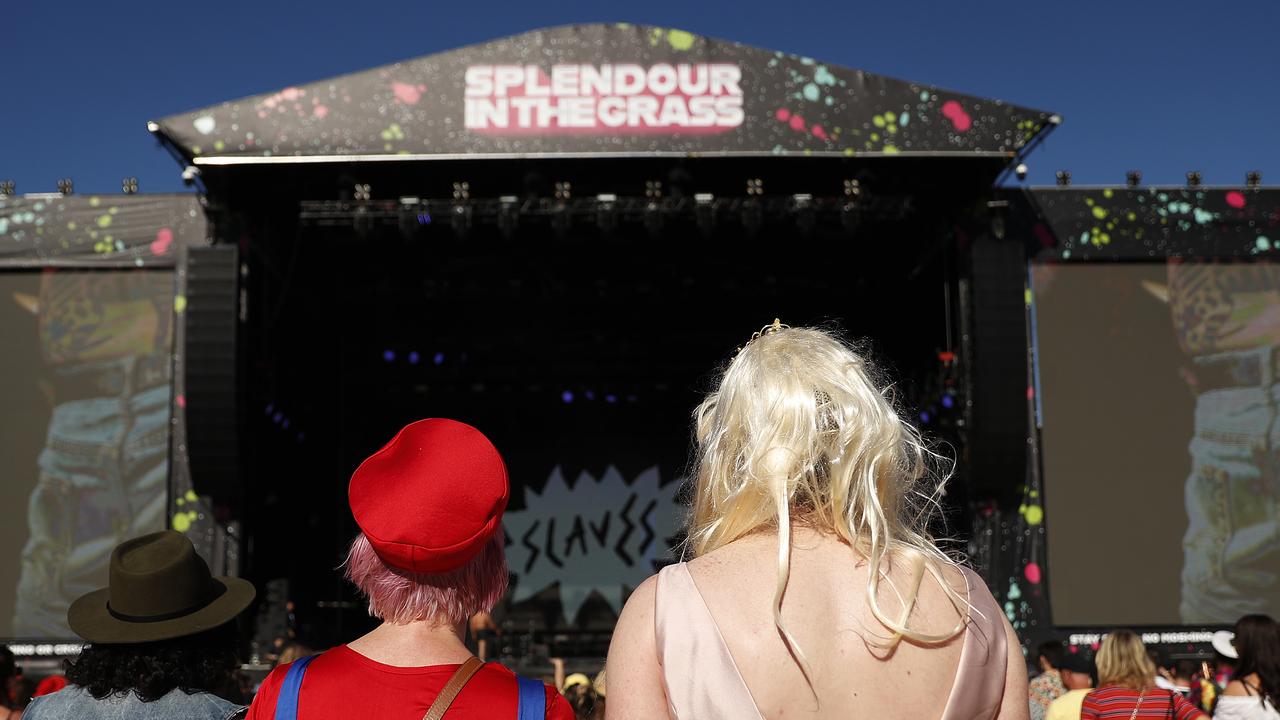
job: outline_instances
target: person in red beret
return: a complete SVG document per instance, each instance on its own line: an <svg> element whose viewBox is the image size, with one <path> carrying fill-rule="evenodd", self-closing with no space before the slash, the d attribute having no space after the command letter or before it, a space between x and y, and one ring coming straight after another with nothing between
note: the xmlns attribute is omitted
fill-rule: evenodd
<svg viewBox="0 0 1280 720"><path fill-rule="evenodd" d="M554 689L539 681L520 677L498 664L480 662L463 645L468 621L474 613L490 611L505 592L508 577L501 521L510 489L504 462L490 441L474 427L448 419L426 419L410 424L356 470L349 485L349 502L360 533L352 544L345 566L346 575L368 598L370 614L384 621L379 627L351 643L276 668L266 679L248 711L248 720L346 720L354 716L384 720L500 720L573 720L573 709Z"/></svg>

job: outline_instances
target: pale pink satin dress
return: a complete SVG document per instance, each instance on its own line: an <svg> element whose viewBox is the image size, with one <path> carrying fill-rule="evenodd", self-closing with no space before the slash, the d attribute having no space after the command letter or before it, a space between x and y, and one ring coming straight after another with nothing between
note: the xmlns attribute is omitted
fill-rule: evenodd
<svg viewBox="0 0 1280 720"><path fill-rule="evenodd" d="M683 562L661 569L656 588L655 626L658 655L671 716L677 720L763 720L716 623ZM989 720L996 716L1003 698L1007 661L1007 642L1001 610L981 580L970 570L962 567L972 607L954 682L941 720Z"/></svg>

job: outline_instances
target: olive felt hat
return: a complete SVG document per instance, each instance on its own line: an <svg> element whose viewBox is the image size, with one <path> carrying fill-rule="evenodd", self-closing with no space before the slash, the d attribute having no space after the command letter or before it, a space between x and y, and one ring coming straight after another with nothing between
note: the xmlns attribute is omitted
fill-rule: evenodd
<svg viewBox="0 0 1280 720"><path fill-rule="evenodd" d="M68 609L68 623L75 633L91 643L110 644L152 642L197 634L217 627L233 619L251 603L255 596L255 587L245 580L229 577L214 577L187 537L173 530L166 530L125 541L115 548L110 558L108 587L91 592L77 599Z"/></svg>

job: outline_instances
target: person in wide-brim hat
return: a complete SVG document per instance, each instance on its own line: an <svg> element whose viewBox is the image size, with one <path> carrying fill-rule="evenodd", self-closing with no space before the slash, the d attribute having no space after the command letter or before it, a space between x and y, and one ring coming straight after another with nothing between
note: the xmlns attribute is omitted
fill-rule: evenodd
<svg viewBox="0 0 1280 720"><path fill-rule="evenodd" d="M68 625L88 643L75 661L68 661L66 676L70 684L60 691L34 699L24 716L28 720L49 720L129 717L222 720L236 716L244 708L218 694L233 694L236 660L236 617L251 604L256 594L252 583L233 577L214 577L187 537L171 529L124 541L111 554L108 586L80 597L68 609Z"/></svg>

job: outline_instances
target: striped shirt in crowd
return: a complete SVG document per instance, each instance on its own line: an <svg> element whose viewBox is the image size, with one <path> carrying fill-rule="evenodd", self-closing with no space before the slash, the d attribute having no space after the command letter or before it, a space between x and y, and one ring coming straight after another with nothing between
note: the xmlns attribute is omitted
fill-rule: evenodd
<svg viewBox="0 0 1280 720"><path fill-rule="evenodd" d="M1113 685L1107 685L1090 692L1084 699L1081 714L1081 720L1103 720L1136 718L1194 720L1209 717L1176 692L1150 687L1140 692L1129 688Z"/></svg>

